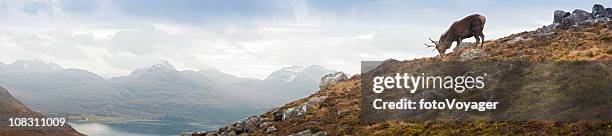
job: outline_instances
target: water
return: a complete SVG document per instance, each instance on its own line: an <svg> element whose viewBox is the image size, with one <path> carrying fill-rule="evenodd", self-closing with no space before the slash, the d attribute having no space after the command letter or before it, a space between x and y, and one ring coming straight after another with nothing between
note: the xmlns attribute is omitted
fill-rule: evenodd
<svg viewBox="0 0 612 136"><path fill-rule="evenodd" d="M215 128L200 125L191 125L186 123L157 121L151 122L152 121L144 122L116 123L99 123L82 121L80 122L74 122L68 123L79 132L85 134L89 136L175 136L182 132L188 132L204 130L211 130Z"/></svg>

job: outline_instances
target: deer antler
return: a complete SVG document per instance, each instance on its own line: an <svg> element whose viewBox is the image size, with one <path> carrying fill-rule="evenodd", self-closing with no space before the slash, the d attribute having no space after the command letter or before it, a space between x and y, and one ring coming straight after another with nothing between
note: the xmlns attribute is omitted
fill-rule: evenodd
<svg viewBox="0 0 612 136"><path fill-rule="evenodd" d="M437 43L435 41L428 37L428 39L435 45L425 44L427 43L423 44L428 47L426 48L434 47L434 49L437 45Z"/></svg>

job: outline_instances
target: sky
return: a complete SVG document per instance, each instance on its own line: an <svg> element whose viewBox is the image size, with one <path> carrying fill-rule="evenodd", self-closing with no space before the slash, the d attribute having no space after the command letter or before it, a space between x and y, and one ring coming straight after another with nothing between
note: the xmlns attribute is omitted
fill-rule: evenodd
<svg viewBox="0 0 612 136"><path fill-rule="evenodd" d="M437 39L450 25L454 21L475 13L486 16L487 20L484 31L487 40L501 38L511 34L535 29L551 23L554 10L572 11L577 8L589 11L594 3L600 3L607 7L611 6L610 1L600 0L550 0L546 1L520 0L509 1L503 0L1 0L0 6L0 62L11 63L19 59L34 59L56 63L66 68L86 69L107 78L117 76L126 75L136 69L146 67L167 60L179 70L217 69L223 72L242 77L265 78L272 72L281 68L296 65L320 65L326 68L356 74L360 71L360 61L386 60L390 58L402 60L434 56L438 54L424 47L428 36ZM464 41L475 41L471 38Z"/></svg>

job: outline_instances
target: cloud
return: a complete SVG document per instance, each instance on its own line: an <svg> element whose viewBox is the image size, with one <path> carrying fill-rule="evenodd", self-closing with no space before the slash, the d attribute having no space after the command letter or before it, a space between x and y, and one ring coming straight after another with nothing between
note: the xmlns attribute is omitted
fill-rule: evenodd
<svg viewBox="0 0 612 136"><path fill-rule="evenodd" d="M0 61L11 62L17 59L25 59L34 58L57 63L65 67L86 69L107 76L125 75L135 69L145 67L166 59L180 69L207 69L215 67L224 72L245 77L265 78L271 72L285 66L318 64L328 68L355 73L359 72L360 60L381 60L392 58L403 60L418 57L437 55L422 45L428 35L436 39L452 22L470 14L479 13L488 17L484 32L488 39L497 38L521 31L532 29L552 21L552 11L558 8L569 10L576 8L589 9L595 1L480 1L470 0L452 1L386 0L181 0L177 1L165 0L32 0L16 1L0 1L0 39Z"/></svg>

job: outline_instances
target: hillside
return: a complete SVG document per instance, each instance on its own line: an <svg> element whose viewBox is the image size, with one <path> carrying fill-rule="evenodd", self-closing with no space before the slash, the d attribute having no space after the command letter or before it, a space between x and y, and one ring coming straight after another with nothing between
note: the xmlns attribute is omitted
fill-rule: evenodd
<svg viewBox="0 0 612 136"><path fill-rule="evenodd" d="M259 116L254 116L211 132L199 132L187 133L183 135L232 135L237 134L250 135L361 135L365 134L378 135L513 135L612 135L612 122L588 121L507 121L493 122L471 121L462 122L422 121L388 121L380 123L365 123L360 120L361 102L362 95L361 88L361 80L363 75L356 75L341 82L324 87L310 96L287 104L279 108L273 109ZM612 17L604 15L602 20L597 14L586 20L577 21L568 19L580 15L567 13L558 20L565 20L558 23L555 14L555 23L537 30L519 33L502 38L485 42L484 47L475 49L470 43L458 48L442 57L430 57L404 61L392 60L385 60L379 67L408 68L434 62L447 61L608 61L612 60L612 22L609 21Z"/></svg>
<svg viewBox="0 0 612 136"><path fill-rule="evenodd" d="M37 112L32 111L31 109L24 105L16 99L11 96L6 89L0 87L0 117L3 117L2 120L3 123L7 123L4 117L43 117L45 116ZM26 136L24 135L31 136L79 136L83 134L81 134L68 125L60 128L46 128L40 127L23 129L17 128L9 128L4 125L0 127L0 136Z"/></svg>

